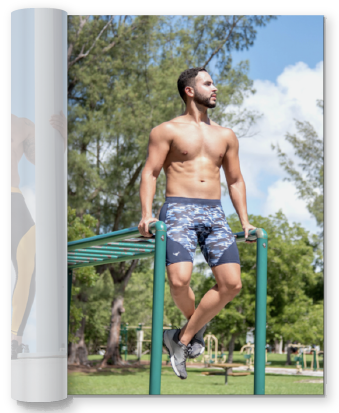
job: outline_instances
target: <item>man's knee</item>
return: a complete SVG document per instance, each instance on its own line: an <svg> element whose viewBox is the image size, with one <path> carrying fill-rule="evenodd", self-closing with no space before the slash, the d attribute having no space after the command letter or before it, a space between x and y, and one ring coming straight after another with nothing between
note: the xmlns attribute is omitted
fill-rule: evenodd
<svg viewBox="0 0 339 413"><path fill-rule="evenodd" d="M242 286L241 280L234 280L234 281L226 283L224 283L220 285L218 285L219 289L219 292L224 296L228 296L228 298L231 294L232 298L233 298L241 292Z"/></svg>
<svg viewBox="0 0 339 413"><path fill-rule="evenodd" d="M190 284L190 278L188 278L184 276L179 274L176 274L169 277L169 281L170 287L172 293L177 294L188 288Z"/></svg>
<svg viewBox="0 0 339 413"><path fill-rule="evenodd" d="M178 264L180 263L173 264L167 267L167 272L171 293L176 295L189 288L191 276L192 268L192 264L190 263L185 262Z"/></svg>

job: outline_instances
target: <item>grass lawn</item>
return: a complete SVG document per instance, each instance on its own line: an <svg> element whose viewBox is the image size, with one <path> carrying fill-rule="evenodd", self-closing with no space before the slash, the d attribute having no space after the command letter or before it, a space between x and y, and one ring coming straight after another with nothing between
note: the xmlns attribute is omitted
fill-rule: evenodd
<svg viewBox="0 0 339 413"><path fill-rule="evenodd" d="M108 369L104 371L80 372L72 372L68 374L68 394L148 394L149 388L149 365L138 368L132 367ZM188 376L187 380L180 380L174 373L170 366L162 366L161 394L181 395L190 394L209 394L213 395L222 394L253 394L254 382L254 375L233 377L228 376L228 385L224 386L224 376L218 375L206 376L201 373L207 369L199 368L194 368L194 363L188 363L187 368ZM323 385L321 377L266 374L265 385L265 393L272 395L276 394L299 395L323 394ZM271 363L270 367L285 367L286 355L269 354L268 359ZM234 356L234 362L244 363L243 355L236 352ZM102 356L93 355L88 357L91 361L101 360ZM136 357L132 355L128 357L129 362L137 359ZM141 358L146 361L150 359L148 354ZM167 360L167 355L163 354L163 360ZM293 362L291 368L295 368L295 362ZM308 361L312 360L309 355Z"/></svg>
<svg viewBox="0 0 339 413"><path fill-rule="evenodd" d="M294 360L294 356L292 353L291 358L292 364L289 366L286 365L286 361L287 357L286 354L282 354L268 353L267 361L268 361L267 367L291 368L294 369L296 368L296 363ZM241 363L245 364L245 360L243 355L239 351L235 351L233 355L233 363ZM307 369L310 369L312 359L314 355L306 355ZM98 361L102 359L102 356L98 355L91 355L87 358L92 361ZM132 362L137 360L137 357L134 355L128 355L126 360ZM142 356L141 361L150 361L150 355L148 354ZM322 356L319 360L320 370L321 372L323 369L323 360ZM199 356L196 360L200 363L204 362L202 356ZM166 361L169 357L165 354L162 355L162 360ZM194 366L194 363L187 364ZM123 358L124 361L124 355Z"/></svg>

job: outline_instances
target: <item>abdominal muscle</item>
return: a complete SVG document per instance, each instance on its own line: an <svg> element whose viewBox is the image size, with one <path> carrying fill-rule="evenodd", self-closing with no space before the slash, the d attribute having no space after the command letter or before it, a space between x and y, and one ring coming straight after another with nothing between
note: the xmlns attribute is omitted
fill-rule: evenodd
<svg viewBox="0 0 339 413"><path fill-rule="evenodd" d="M166 177L166 196L171 197L199 198L202 199L220 199L221 195L220 180L220 167L207 158L203 157L192 161L178 162L172 162L165 171Z"/></svg>

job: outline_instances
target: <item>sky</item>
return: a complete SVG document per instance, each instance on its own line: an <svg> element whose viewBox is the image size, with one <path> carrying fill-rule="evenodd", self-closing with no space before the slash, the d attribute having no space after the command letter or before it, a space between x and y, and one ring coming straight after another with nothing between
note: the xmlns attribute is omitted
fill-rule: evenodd
<svg viewBox="0 0 339 413"><path fill-rule="evenodd" d="M283 179L288 176L279 164L277 155L271 148L271 144L278 145L296 162L292 146L285 139L286 132L296 133L295 120L309 121L314 127L319 137L323 137L323 120L322 111L316 105L316 99L323 99L323 16L278 16L277 20L273 20L265 27L259 28L256 40L250 50L232 53L233 65L247 58L250 62L249 78L253 80L256 93L245 99L243 107L257 111L263 115L251 131L256 136L239 140L239 154L242 173L246 184L248 214L267 216L281 209L290 222L298 222L313 234L319 231L314 218L307 211L305 202L297 197L294 184ZM227 195L221 199L226 215L236 211ZM223 174L221 179L225 182Z"/></svg>
<svg viewBox="0 0 339 413"><path fill-rule="evenodd" d="M250 63L249 77L254 81L255 94L245 99L243 107L260 112L263 115L251 131L256 133L254 137L240 139L240 148L239 152L241 168L246 183L248 214L267 216L281 209L290 222L298 222L309 231L315 233L318 229L314 220L307 211L305 203L297 197L293 183L284 181L286 174L279 164L277 156L271 148L271 144L279 144L286 153L293 158L293 148L285 141L285 133L295 133L294 118L303 121L310 121L322 137L323 120L321 111L316 105L316 99L323 99L323 16L280 16L262 28L258 28L258 34L253 46L247 51L232 52L233 64L248 59ZM12 112L20 117L26 117L34 122L34 105L20 100L22 95L21 91L23 87L30 88L25 95L30 96L34 88L34 52L31 47L34 39L26 39L26 45L20 45L21 38L12 33L12 45L18 49L23 46L25 65L24 78L20 71L12 73ZM19 165L19 171L21 178L20 188L34 220L35 220L34 183L34 167L23 157ZM34 352L34 343L35 305L33 305L25 333L25 338ZM221 199L226 215L236 212L227 195ZM12 68L23 68L12 55ZM221 179L225 182L223 174ZM12 289L14 280L12 276Z"/></svg>

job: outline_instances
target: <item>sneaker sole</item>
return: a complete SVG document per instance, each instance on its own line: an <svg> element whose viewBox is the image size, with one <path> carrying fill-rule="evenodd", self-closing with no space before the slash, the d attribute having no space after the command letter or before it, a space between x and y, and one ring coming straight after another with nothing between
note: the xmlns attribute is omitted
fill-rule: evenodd
<svg viewBox="0 0 339 413"><path fill-rule="evenodd" d="M180 379L184 380L186 378L181 377L178 371L175 366L174 359L174 355L171 356L171 352L172 348L170 344L170 342L166 343L165 338L165 331L163 334L163 342L165 347L168 352L170 358L171 366L174 372Z"/></svg>

